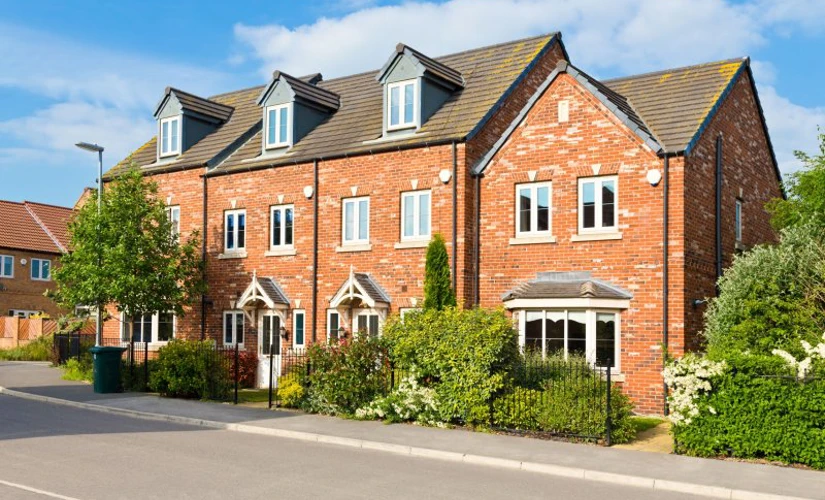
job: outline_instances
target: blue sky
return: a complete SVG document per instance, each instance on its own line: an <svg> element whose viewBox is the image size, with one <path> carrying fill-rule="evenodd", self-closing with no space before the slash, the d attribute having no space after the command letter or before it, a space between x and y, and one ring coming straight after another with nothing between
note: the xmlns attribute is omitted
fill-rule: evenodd
<svg viewBox="0 0 825 500"><path fill-rule="evenodd" d="M28 0L24 2L4 2L0 16L0 61L4 61L0 82L0 199L37 201L70 206L96 176L96 158L72 146L77 141L97 142L105 146L104 168L111 166L154 134L153 107L168 84L205 96L264 83L276 68L294 74L321 72L328 78L380 67L399 40L433 56L551 31L560 30L573 62L594 75L605 78L747 55L752 58L754 71L777 156L784 173L798 167L793 150L816 151L817 125L825 125L825 95L819 83L825 81L825 0L616 0L453 0L441 2L383 2L366 0L186 2L163 1L115 2Z"/></svg>

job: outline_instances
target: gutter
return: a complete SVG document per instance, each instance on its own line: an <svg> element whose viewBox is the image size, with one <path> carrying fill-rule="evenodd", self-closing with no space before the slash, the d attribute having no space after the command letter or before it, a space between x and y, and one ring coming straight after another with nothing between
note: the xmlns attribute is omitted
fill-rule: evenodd
<svg viewBox="0 0 825 500"><path fill-rule="evenodd" d="M663 288L663 357L662 355L663 369L667 361L667 356L669 345L669 159L669 155L665 152L663 160L663 276L662 274ZM663 381L663 411L664 415L669 415L669 410L667 401L668 393L668 385Z"/></svg>
<svg viewBox="0 0 825 500"><path fill-rule="evenodd" d="M317 159L313 161L313 267L312 290L312 342L314 345L317 340L317 314L318 306L317 301L318 247L318 210L319 206L318 201L319 196L318 189L319 184L318 163Z"/></svg>
<svg viewBox="0 0 825 500"><path fill-rule="evenodd" d="M481 181L483 174L475 175L475 223L474 246L474 302L476 306L480 306L480 227L481 205Z"/></svg>
<svg viewBox="0 0 825 500"><path fill-rule="evenodd" d="M207 256L207 217L207 199L208 195L207 188L207 178L203 176L203 180L202 184L203 188L202 227L203 234L202 237L202 262L203 268L201 273L205 283L207 279L207 270L206 266ZM206 315L207 301L206 292L201 294L201 340L205 340L206 334Z"/></svg>
<svg viewBox="0 0 825 500"><path fill-rule="evenodd" d="M722 231L722 199L723 177L723 136L721 132L717 137L716 142L715 175L715 258L716 280L716 293L719 294L719 287L718 282L722 275L723 270Z"/></svg>
<svg viewBox="0 0 825 500"><path fill-rule="evenodd" d="M454 293L457 293L457 208L457 185L458 181L457 152L457 146L455 140L452 143L452 167L453 171L452 196L452 285Z"/></svg>

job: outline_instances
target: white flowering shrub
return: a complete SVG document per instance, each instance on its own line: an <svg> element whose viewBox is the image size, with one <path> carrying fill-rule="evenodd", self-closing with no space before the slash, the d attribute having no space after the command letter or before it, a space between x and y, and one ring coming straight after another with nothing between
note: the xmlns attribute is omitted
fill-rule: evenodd
<svg viewBox="0 0 825 500"><path fill-rule="evenodd" d="M805 353L806 357L800 360L790 353L781 349L776 349L772 350L773 354L782 358L790 368L795 370L797 379L801 381L805 380L817 360L825 360L825 334L823 334L823 341L814 347L808 342L804 340L800 341L802 348Z"/></svg>
<svg viewBox="0 0 825 500"><path fill-rule="evenodd" d="M669 362L663 372L664 380L670 390L668 399L670 411L669 417L674 426L689 425L693 419L699 415L700 411L698 403L698 399L712 390L711 379L721 375L725 372L726 365L725 361L715 362L691 352L679 359ZM711 407L707 409L713 414L715 410Z"/></svg>
<svg viewBox="0 0 825 500"><path fill-rule="evenodd" d="M356 418L367 420L381 419L390 422L404 422L413 421L427 425L440 425L440 421L436 399L436 394L433 389L422 386L418 381L416 373L414 371L400 381L398 388L385 397L378 397L366 406L357 410L355 414Z"/></svg>

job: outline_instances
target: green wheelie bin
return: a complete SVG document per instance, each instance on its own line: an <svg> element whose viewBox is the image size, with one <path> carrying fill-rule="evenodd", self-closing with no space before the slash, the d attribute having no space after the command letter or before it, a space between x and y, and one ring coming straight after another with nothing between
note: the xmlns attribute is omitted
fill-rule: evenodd
<svg viewBox="0 0 825 500"><path fill-rule="evenodd" d="M93 385L95 393L114 393L122 391L120 374L122 353L127 349L123 347L105 346L96 346L89 349L93 356Z"/></svg>

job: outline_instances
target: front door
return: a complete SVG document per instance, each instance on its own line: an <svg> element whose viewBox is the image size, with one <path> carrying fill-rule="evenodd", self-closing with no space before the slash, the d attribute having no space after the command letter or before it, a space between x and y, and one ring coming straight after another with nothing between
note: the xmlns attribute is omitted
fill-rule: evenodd
<svg viewBox="0 0 825 500"><path fill-rule="evenodd" d="M258 349L259 361L259 370L258 383L259 387L264 388L269 387L269 376L273 377L272 386L277 387L277 379L280 375L281 367L281 316L274 313L263 313L260 320ZM270 357L273 363L270 366Z"/></svg>

